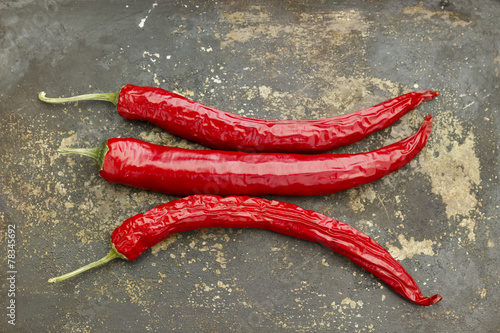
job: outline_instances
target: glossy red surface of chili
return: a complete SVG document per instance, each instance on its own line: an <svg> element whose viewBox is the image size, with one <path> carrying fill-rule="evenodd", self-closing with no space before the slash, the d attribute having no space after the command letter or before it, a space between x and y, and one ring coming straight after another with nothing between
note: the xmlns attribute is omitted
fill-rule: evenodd
<svg viewBox="0 0 500 333"><path fill-rule="evenodd" d="M411 92L366 109L344 115L314 120L270 120L249 118L226 112L201 104L174 93L155 87L141 87L127 84L120 91L117 106L118 113L124 118L146 120L174 134L209 147L222 150L236 150L258 152L313 153L325 152L361 140L374 132L387 127L424 101L428 101L440 93L433 91L423 91Z"/></svg>
<svg viewBox="0 0 500 333"><path fill-rule="evenodd" d="M309 155L270 153L249 153L229 151L197 150L189 150L152 144L134 139L109 139L107 143L109 150L106 154L100 174L106 181L177 195L206 194L231 195L287 195L296 196L319 195L333 193L374 181L402 167L417 155L425 145L430 134L432 125L432 117L428 115L417 133L391 145L366 153Z"/></svg>
<svg viewBox="0 0 500 333"><path fill-rule="evenodd" d="M279 201L273 201L252 197L221 197L209 195L195 195L170 202L156 207L145 213L137 215L128 219L112 233L111 239L117 251L130 260L134 260L146 250L174 233L190 230L215 227L244 228L257 228L269 230L297 238L320 243L330 249L349 258L355 263L381 279L399 294L416 304L428 306L441 300L441 296L425 297L409 273L380 245L363 233L348 225L316 212L307 210L293 204Z"/></svg>

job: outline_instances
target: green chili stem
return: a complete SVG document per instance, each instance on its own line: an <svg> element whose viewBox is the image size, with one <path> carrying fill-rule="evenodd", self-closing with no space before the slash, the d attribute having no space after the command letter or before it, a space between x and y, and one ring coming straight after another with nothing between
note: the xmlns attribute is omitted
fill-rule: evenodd
<svg viewBox="0 0 500 333"><path fill-rule="evenodd" d="M70 97L50 98L45 96L47 95L43 91L39 93L39 99L44 102L54 104L59 103L76 102L78 101L97 100L112 102L116 106L118 102L118 98L119 92L115 93L99 93L79 95Z"/></svg>
<svg viewBox="0 0 500 333"><path fill-rule="evenodd" d="M96 261L89 264L69 273L49 279L48 282L50 283L54 283L59 282L77 275L90 269L103 265L112 260L118 258L125 258L120 254L113 248L112 248L108 254L104 257L99 260Z"/></svg>
<svg viewBox="0 0 500 333"><path fill-rule="evenodd" d="M61 148L56 151L61 154L74 154L86 156L93 158L96 162L98 164L99 170L102 170L104 162L104 158L109 149L107 146L107 141L104 141L99 147L91 148Z"/></svg>
<svg viewBox="0 0 500 333"><path fill-rule="evenodd" d="M95 147L97 148L61 148L57 150L58 153L63 154L72 154L81 155L93 158L97 163L100 153L100 147Z"/></svg>

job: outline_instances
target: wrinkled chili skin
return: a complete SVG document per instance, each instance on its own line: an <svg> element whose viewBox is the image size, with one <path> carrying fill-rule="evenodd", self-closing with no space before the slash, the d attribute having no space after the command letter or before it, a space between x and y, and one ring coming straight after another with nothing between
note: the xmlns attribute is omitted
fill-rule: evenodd
<svg viewBox="0 0 500 333"><path fill-rule="evenodd" d="M158 206L145 213L134 216L128 219L112 233L111 240L117 251L128 259L133 260L146 250L175 233L203 228L219 227L238 228L256 228L265 229L297 238L319 243L336 252L347 257L382 280L402 296L417 304L428 306L441 300L441 296L424 297L413 279L403 267L391 256L389 252L371 238L354 228L317 212L306 210L296 205L275 200L271 201L254 197L222 197L210 195L193 195Z"/></svg>
<svg viewBox="0 0 500 333"><path fill-rule="evenodd" d="M240 195L278 195L301 196L330 194L372 182L402 167L417 155L425 145L430 134L432 125L432 117L428 115L417 133L391 145L370 152L355 154L325 154L313 155L266 153L250 153L230 151L198 150L190 150L156 145L134 139L109 139L107 143L109 150L105 155L100 174L105 180L126 185L181 196L195 194Z"/></svg>
<svg viewBox="0 0 500 333"><path fill-rule="evenodd" d="M250 118L222 111L196 102L174 93L155 87L141 87L127 84L121 90L118 97L117 110L120 115L128 119L136 119L148 121L176 135L212 148L222 150L234 150L256 152L309 153L323 153L358 141L377 131L389 126L424 101L428 101L440 93L433 91L420 91L408 93L366 109L344 115L314 120L270 120Z"/></svg>

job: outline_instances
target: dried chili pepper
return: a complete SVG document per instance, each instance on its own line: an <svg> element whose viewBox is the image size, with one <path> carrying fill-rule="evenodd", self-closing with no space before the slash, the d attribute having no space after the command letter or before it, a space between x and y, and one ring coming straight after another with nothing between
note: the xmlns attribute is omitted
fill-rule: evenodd
<svg viewBox="0 0 500 333"><path fill-rule="evenodd" d="M206 194L231 195L285 195L300 196L330 194L374 181L402 167L417 155L425 145L430 134L432 125L432 116L428 115L417 133L398 142L370 152L355 154L330 154L310 155L271 153L251 153L228 151L200 150L191 150L157 145L134 139L123 139L115 138L105 141L100 147L91 149L73 148L59 149L59 153L70 153L91 156L97 161L100 175L107 181L140 188L177 195Z"/></svg>
<svg viewBox="0 0 500 333"><path fill-rule="evenodd" d="M201 104L174 93L155 87L143 87L126 85L118 93L90 94L64 98L46 98L44 91L39 94L40 100L49 103L60 103L84 100L103 100L113 102L116 106L119 114L128 119L146 120L176 135L215 149L260 152L307 153L322 153L361 140L374 132L390 126L406 113L415 108L421 103L437 96L439 92L427 90L408 93L366 109L340 116L314 120L269 120L249 118L226 112Z"/></svg>
<svg viewBox="0 0 500 333"><path fill-rule="evenodd" d="M388 251L365 234L350 226L319 213L304 209L294 204L273 200L274 201L253 197L223 197L208 195L193 195L158 206L144 213L129 218L111 233L111 250L104 258L65 275L49 279L51 283L59 282L92 268L102 265L115 258L133 260L137 258L146 250L175 233L191 230L216 227L239 228L256 228L265 229L297 238L319 243L334 251L347 257L382 280L400 295L417 304L426 306L434 304L442 299L440 295L425 298L409 273L392 257Z"/></svg>

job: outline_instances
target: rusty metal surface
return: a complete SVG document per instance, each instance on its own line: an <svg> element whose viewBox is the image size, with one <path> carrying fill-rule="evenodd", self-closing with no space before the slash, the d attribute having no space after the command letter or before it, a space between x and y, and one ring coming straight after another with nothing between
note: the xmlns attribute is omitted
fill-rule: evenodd
<svg viewBox="0 0 500 333"><path fill-rule="evenodd" d="M496 1L256 1L122 1L8 0L0 3L0 131L1 283L1 332L332 332L498 332L499 180L498 160L500 89L500 3ZM414 132L427 112L436 118L430 141L422 153L407 166L377 182L333 195L301 198L279 198L325 214L356 227L386 247L414 277L426 296L439 292L444 300L428 309L411 304L354 264L321 246L261 230L210 229L183 233L169 238L133 262L116 261L59 284L49 285L46 279L75 269L107 254L110 233L122 220L176 197L106 183L98 175L91 159L57 155L56 150L62 147L93 147L109 137L134 137L160 144L189 148L201 147L145 123L122 119L110 103L84 102L52 106L39 102L36 95L42 90L55 97L94 92L114 92L126 83L157 86L180 93L205 104L238 114L271 119L308 119L341 114L373 105L411 90L432 89L442 92L434 101L424 103L393 126L339 152L368 151L396 141ZM15 225L15 266L8 268L8 229ZM15 326L8 323L9 305L15 300Z"/></svg>

